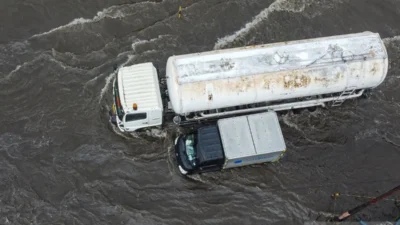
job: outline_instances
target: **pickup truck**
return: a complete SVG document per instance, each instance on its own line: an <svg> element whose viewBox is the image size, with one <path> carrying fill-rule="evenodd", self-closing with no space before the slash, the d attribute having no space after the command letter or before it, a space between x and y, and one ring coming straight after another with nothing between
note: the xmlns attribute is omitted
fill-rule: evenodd
<svg viewBox="0 0 400 225"><path fill-rule="evenodd" d="M179 135L175 140L175 154L179 170L182 175L201 173L216 171L253 164L277 161L287 149L277 115L274 111L260 113L221 119L214 125L205 126L199 128L193 132Z"/></svg>

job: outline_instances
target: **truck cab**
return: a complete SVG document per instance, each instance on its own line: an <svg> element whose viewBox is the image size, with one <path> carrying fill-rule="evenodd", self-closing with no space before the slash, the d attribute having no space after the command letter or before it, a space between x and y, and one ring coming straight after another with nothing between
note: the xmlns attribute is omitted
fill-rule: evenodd
<svg viewBox="0 0 400 225"><path fill-rule="evenodd" d="M177 159L179 171L184 175L208 172L221 170L224 162L224 154L218 128L217 126L208 126L206 127L202 127L195 131L191 133L181 135L176 138L175 143L175 154Z"/></svg>
<svg viewBox="0 0 400 225"><path fill-rule="evenodd" d="M113 105L110 114L110 120L118 127L121 132L132 132L144 128L158 126L162 125L163 113L163 107L161 97L157 70L152 63L144 63L123 67L118 69L116 78L113 83Z"/></svg>

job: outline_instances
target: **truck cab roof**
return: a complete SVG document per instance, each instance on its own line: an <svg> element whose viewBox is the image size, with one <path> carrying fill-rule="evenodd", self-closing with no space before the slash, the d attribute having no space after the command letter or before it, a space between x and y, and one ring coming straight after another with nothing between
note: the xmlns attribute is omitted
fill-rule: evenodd
<svg viewBox="0 0 400 225"><path fill-rule="evenodd" d="M118 70L117 79L119 90L120 102L123 109L125 113L133 112L133 104L137 104L137 111L143 112L157 110L162 110L163 108L160 91L157 71L152 63L142 63L123 67Z"/></svg>

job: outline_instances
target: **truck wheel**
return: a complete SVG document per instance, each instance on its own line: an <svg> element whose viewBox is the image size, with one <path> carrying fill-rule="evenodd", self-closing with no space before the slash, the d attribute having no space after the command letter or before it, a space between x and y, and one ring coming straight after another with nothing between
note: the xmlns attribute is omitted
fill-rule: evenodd
<svg viewBox="0 0 400 225"><path fill-rule="evenodd" d="M277 114L280 115L287 115L289 112L289 110L280 110L282 111L277 111Z"/></svg>
<svg viewBox="0 0 400 225"><path fill-rule="evenodd" d="M311 107L309 107L306 109L310 112L312 112L316 111L317 107L315 106Z"/></svg>
<svg viewBox="0 0 400 225"><path fill-rule="evenodd" d="M366 89L362 95L363 98L368 99L372 96L372 91L370 89Z"/></svg>
<svg viewBox="0 0 400 225"><path fill-rule="evenodd" d="M295 108L297 109L292 109L293 113L296 114L300 114L303 110L303 108Z"/></svg>
<svg viewBox="0 0 400 225"><path fill-rule="evenodd" d="M181 117L177 115L178 116L174 116L173 121L173 123L177 124L178 126L181 122Z"/></svg>

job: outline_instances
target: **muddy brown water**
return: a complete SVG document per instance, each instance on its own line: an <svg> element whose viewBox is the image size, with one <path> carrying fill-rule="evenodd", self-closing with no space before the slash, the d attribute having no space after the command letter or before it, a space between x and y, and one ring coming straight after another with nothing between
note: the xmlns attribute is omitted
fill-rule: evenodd
<svg viewBox="0 0 400 225"><path fill-rule="evenodd" d="M0 7L0 224L257 224L302 224L315 218L318 213L337 213L355 206L366 200L343 195L333 202L329 195L335 192L368 196L375 196L399 184L400 178L400 93L400 2L396 0L239 0L229 1L221 0L185 1L171 0L148 2L121 0L106 1L92 0L85 1L35 0L23 1L3 0ZM365 31L379 32L384 39L390 59L390 68L386 79L373 93L371 98L348 101L340 107L328 110L324 109L279 117L289 151L278 163L251 166L186 178L179 176L170 150L173 136L180 130L168 127L159 137L146 136L136 137L119 135L108 122L107 114L111 101L111 85L113 64L128 65L148 61L158 64L163 76L167 58L172 55L247 45L283 41ZM391 201L383 201L358 214L367 221L391 221L400 214ZM183 6L182 19L177 17L178 6Z"/></svg>

